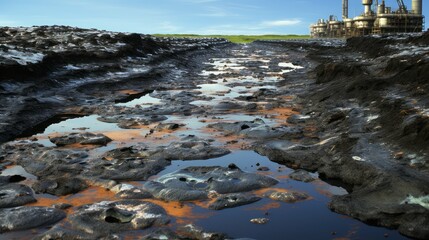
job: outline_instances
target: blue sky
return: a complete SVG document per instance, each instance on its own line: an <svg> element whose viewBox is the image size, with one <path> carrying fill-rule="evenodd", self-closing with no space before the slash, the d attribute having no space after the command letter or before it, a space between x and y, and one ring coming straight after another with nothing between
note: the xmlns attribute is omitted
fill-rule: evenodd
<svg viewBox="0 0 429 240"><path fill-rule="evenodd" d="M95 28L116 31L146 33L186 33L209 34L308 34L308 26L319 18L327 18L331 13L341 18L341 0L0 0L0 26L66 25L88 28ZM350 10L350 16L355 16L364 11L360 0L349 0ZM397 8L396 0L386 0L387 5ZM424 5L424 15L429 13L428 6ZM411 0L404 0L406 4L411 8Z"/></svg>

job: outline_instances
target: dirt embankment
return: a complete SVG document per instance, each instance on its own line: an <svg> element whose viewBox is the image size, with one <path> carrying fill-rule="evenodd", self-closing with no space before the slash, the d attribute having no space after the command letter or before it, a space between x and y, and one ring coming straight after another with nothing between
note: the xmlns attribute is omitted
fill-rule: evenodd
<svg viewBox="0 0 429 240"><path fill-rule="evenodd" d="M50 123L63 114L87 114L87 112L77 112L66 110L72 107L99 104L112 101L117 98L125 97L120 90L135 89L155 89L172 71L168 64L183 66L190 64L185 57L203 50L210 52L212 48L225 46L229 42L221 39L163 39L140 34L128 34L90 29L82 29L63 26L43 26L28 28L0 28L0 95L0 123L0 144L21 135L38 124Z"/></svg>
<svg viewBox="0 0 429 240"><path fill-rule="evenodd" d="M415 35L397 35L351 38L343 45L328 47L321 41L320 47L310 44L284 43L285 47L297 48L308 53L308 60L316 63L308 77L315 80L307 93L301 95L300 102L303 106L302 114L308 119L299 123L305 126L316 126L317 138L321 142L306 145L281 142L262 143L257 148L258 152L268 155L273 160L295 167L316 171L327 180L339 180L351 192L344 196L334 197L329 207L334 211L354 217L371 224L400 229L401 234L420 239L429 239L429 210L428 206L429 192L429 94L429 33Z"/></svg>

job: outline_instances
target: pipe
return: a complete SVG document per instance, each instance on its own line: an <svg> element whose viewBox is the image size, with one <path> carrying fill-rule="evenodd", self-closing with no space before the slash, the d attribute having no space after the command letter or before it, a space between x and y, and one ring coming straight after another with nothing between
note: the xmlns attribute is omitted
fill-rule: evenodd
<svg viewBox="0 0 429 240"><path fill-rule="evenodd" d="M349 13L348 8L348 0L343 0L343 10L342 17L343 19L347 19L348 17L348 11Z"/></svg>
<svg viewBox="0 0 429 240"><path fill-rule="evenodd" d="M414 14L417 14L422 15L422 0L412 0L412 10Z"/></svg>

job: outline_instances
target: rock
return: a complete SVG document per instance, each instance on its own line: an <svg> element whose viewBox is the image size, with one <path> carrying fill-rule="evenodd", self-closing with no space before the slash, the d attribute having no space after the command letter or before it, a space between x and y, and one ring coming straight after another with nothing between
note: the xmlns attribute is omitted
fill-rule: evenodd
<svg viewBox="0 0 429 240"><path fill-rule="evenodd" d="M149 147L146 145L141 143L139 144L128 147L118 148L109 151L105 153L102 157L104 159L112 160L113 159L124 159L129 158L127 159L136 158L148 158L151 154L149 151Z"/></svg>
<svg viewBox="0 0 429 240"><path fill-rule="evenodd" d="M271 170L267 167L263 166L262 167L258 167L257 170L260 171L267 171Z"/></svg>
<svg viewBox="0 0 429 240"><path fill-rule="evenodd" d="M170 162L162 159L131 158L122 158L110 160L111 161L101 160L95 162L88 173L87 173L89 177L96 177L102 179L106 179L118 181L123 181L127 180L132 181L143 181L163 170L166 166L170 165Z"/></svg>
<svg viewBox="0 0 429 240"><path fill-rule="evenodd" d="M21 206L29 203L36 202L32 189L30 187L23 185L17 184L11 183L13 184L8 184L0 186L0 208L7 208Z"/></svg>
<svg viewBox="0 0 429 240"><path fill-rule="evenodd" d="M136 187L132 185L126 184L119 184L120 186L110 190L117 192L115 196L122 199L144 199L154 197L150 193L142 189Z"/></svg>
<svg viewBox="0 0 429 240"><path fill-rule="evenodd" d="M64 228L66 227L61 226L61 224L56 224L53 228L34 238L32 239L37 240L72 240L76 239L83 240L93 240L95 237L95 235L74 229ZM99 239L108 240L118 240L118 236L117 236L113 234L105 236L100 236L101 238Z"/></svg>
<svg viewBox="0 0 429 240"><path fill-rule="evenodd" d="M321 148L322 144L311 145L307 145L295 144L289 141L283 140L274 140L265 142L260 145L256 146L255 151L260 154L269 157L270 160L281 164L285 164L288 166L296 168L302 168L311 171L317 170L320 166L321 162L317 160L323 152Z"/></svg>
<svg viewBox="0 0 429 240"><path fill-rule="evenodd" d="M296 202L305 200L309 198L309 195L299 192L291 191L283 192L271 191L265 194L264 195L264 196L276 201L280 201L288 203L294 203Z"/></svg>
<svg viewBox="0 0 429 240"><path fill-rule="evenodd" d="M0 219L0 233L10 231L24 230L41 226L55 223L66 217L65 213L59 210L53 208L39 207L16 207L14 208L0 209L0 216L2 216Z"/></svg>
<svg viewBox="0 0 429 240"><path fill-rule="evenodd" d="M157 125L155 129L156 131L173 130L177 130L180 126L180 124L174 123L161 123Z"/></svg>
<svg viewBox="0 0 429 240"><path fill-rule="evenodd" d="M209 209L217 210L221 210L227 208L231 208L248 204L255 202L260 200L261 198L254 195L241 193L232 193L234 194L230 194L222 195L216 198L215 202L214 202L209 205Z"/></svg>
<svg viewBox="0 0 429 240"><path fill-rule="evenodd" d="M120 232L132 230L140 230L148 228L154 225L161 226L168 224L170 221L163 208L149 202L142 202L135 200L123 200L125 201L110 202L106 201L82 206L76 209L75 213L69 216L69 220L72 228L83 231L87 233L93 234L93 236L106 236L110 234Z"/></svg>
<svg viewBox="0 0 429 240"><path fill-rule="evenodd" d="M87 188L88 186L85 181L79 178L73 177L75 178L49 178L41 180L37 182L33 185L33 189L38 193L48 193L54 195L60 196L77 193Z"/></svg>
<svg viewBox="0 0 429 240"><path fill-rule="evenodd" d="M188 225L178 227L177 231L179 236L180 236L185 239L193 239L212 240L219 240L226 239L226 235L221 233L205 232L203 229L192 224L188 224Z"/></svg>
<svg viewBox="0 0 429 240"><path fill-rule="evenodd" d="M138 239L145 240L156 240L175 239L183 239L183 238L179 236L179 235L168 228L161 228L163 229L158 229L146 234L140 238ZM189 237L188 238L189 240Z"/></svg>
<svg viewBox="0 0 429 240"><path fill-rule="evenodd" d="M250 222L256 224L265 224L269 222L269 219L267 218L253 218L255 219L251 219Z"/></svg>
<svg viewBox="0 0 429 240"><path fill-rule="evenodd" d="M3 148L11 153L7 155L7 159L15 164L23 167L27 172L36 176L40 179L43 179L49 176L49 178L55 178L74 177L82 172L84 168L83 167L86 162L88 155L87 151L80 151L64 149L58 149L50 147L45 147L41 145L32 143L33 144L24 144L4 145Z"/></svg>
<svg viewBox="0 0 429 240"><path fill-rule="evenodd" d="M160 115L151 115L147 116L135 115L116 115L114 116L105 116L97 118L100 121L110 123L117 123L120 128L127 129L137 129L141 127L142 126L150 125L150 124L167 120L167 117Z"/></svg>
<svg viewBox="0 0 429 240"><path fill-rule="evenodd" d="M208 125L209 128L213 128L219 131L223 131L227 134L241 135L247 138L258 139L264 139L275 138L288 137L293 138L301 136L303 132L301 127L279 127L273 128L267 125L262 122L255 120L256 121L248 122L249 121L230 123L217 123Z"/></svg>
<svg viewBox="0 0 429 240"><path fill-rule="evenodd" d="M310 175L310 173L304 170L297 170L295 171L289 175L290 178L294 180L305 182L311 182L315 180L315 178Z"/></svg>
<svg viewBox="0 0 429 240"><path fill-rule="evenodd" d="M289 117L288 116L287 122L291 124L299 124L307 122L311 117L306 115L302 115L294 114Z"/></svg>
<svg viewBox="0 0 429 240"><path fill-rule="evenodd" d="M169 160L201 160L219 157L229 154L230 152L228 149L216 147L211 146L208 142L199 140L190 140L192 141L174 142L169 145L165 147L159 147L154 155L150 156L154 158L158 158Z"/></svg>
<svg viewBox="0 0 429 240"><path fill-rule="evenodd" d="M233 102L227 101L223 101L213 107L217 110L226 110L241 109L242 107L241 105Z"/></svg>
<svg viewBox="0 0 429 240"><path fill-rule="evenodd" d="M85 133L72 133L68 135L55 137L49 137L50 141L58 146L63 146L75 144L80 143L78 144L87 145L105 145L111 141L113 141L111 139L102 134L95 134L87 132Z"/></svg>
<svg viewBox="0 0 429 240"><path fill-rule="evenodd" d="M154 181L147 182L143 187L155 197L159 199L174 201L189 201L193 200L206 199L210 190L220 194L234 193L251 191L257 189L268 187L276 184L279 182L272 178L256 174L242 172L239 168L209 167L189 167L163 176Z"/></svg>

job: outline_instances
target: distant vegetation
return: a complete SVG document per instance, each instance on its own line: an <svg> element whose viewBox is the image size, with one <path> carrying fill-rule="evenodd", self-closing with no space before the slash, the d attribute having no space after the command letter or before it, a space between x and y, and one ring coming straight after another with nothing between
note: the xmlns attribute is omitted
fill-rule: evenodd
<svg viewBox="0 0 429 240"><path fill-rule="evenodd" d="M306 39L311 37L308 35L207 35L185 34L154 34L154 36L161 37L172 37L193 38L203 38L207 37L214 38L224 38L232 42L237 43L249 43L258 40L280 40L301 39Z"/></svg>

